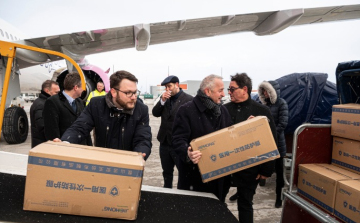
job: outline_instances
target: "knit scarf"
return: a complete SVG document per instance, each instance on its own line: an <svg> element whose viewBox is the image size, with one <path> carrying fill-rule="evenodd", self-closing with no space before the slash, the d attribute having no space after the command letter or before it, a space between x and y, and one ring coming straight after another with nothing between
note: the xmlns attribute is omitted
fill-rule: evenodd
<svg viewBox="0 0 360 223"><path fill-rule="evenodd" d="M197 92L197 97L198 95L202 103L205 107L211 111L214 116L219 117L221 114L221 105L216 103L209 97L199 89Z"/></svg>

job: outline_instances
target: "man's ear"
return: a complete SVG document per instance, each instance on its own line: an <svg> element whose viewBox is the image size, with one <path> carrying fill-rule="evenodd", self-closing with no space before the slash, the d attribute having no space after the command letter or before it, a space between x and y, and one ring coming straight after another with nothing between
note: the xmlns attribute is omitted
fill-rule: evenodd
<svg viewBox="0 0 360 223"><path fill-rule="evenodd" d="M246 93L248 93L248 89L247 86L244 86L243 89Z"/></svg>
<svg viewBox="0 0 360 223"><path fill-rule="evenodd" d="M209 88L206 88L204 91L204 93L208 96L212 95L211 94L211 92Z"/></svg>
<svg viewBox="0 0 360 223"><path fill-rule="evenodd" d="M110 90L112 97L116 97L116 90L112 88Z"/></svg>

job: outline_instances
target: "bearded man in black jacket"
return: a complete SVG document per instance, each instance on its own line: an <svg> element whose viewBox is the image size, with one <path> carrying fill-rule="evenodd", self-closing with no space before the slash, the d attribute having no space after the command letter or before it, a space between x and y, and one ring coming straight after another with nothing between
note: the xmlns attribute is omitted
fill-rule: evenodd
<svg viewBox="0 0 360 223"><path fill-rule="evenodd" d="M33 148L41 143L45 142L46 140L44 132L44 121L43 116L42 114L45 102L49 97L59 93L60 91L59 85L57 82L50 80L46 80L42 85L41 92L39 96L33 103L30 108L31 133L31 148Z"/></svg>
<svg viewBox="0 0 360 223"><path fill-rule="evenodd" d="M265 106L251 99L252 82L246 73L242 73L231 76L231 81L228 90L231 100L231 102L225 105L229 112L233 123L234 124L244 121L254 116L265 116L268 118L271 130L276 142L276 127L270 110ZM232 174L232 184L237 187L237 194L233 195L231 200L237 199L239 218L239 222L244 223L253 223L253 210L252 203L255 192L260 179L265 179L271 176L274 169L275 161L273 160Z"/></svg>
<svg viewBox="0 0 360 223"><path fill-rule="evenodd" d="M168 76L160 85L165 86L166 92L163 93L160 100L153 108L152 113L154 117L161 117L161 123L157 137L160 143L160 148L159 146L161 165L163 170L164 186L166 188L172 188L173 180L173 175L174 167L176 164L176 155L172 147L172 128L175 116L180 106L184 104L193 99L193 97L182 90L179 85L179 80L177 76Z"/></svg>
<svg viewBox="0 0 360 223"><path fill-rule="evenodd" d="M138 79L132 74L126 71L118 71L110 76L110 91L104 96L94 97L86 107L84 111L71 127L66 130L61 139L55 139L54 142L66 141L70 143L79 143L95 128L96 137L95 146L122 150L141 152L145 160L150 156L152 144L150 139L152 139L151 128L149 125L149 117L148 106L136 99L139 94L137 87Z"/></svg>

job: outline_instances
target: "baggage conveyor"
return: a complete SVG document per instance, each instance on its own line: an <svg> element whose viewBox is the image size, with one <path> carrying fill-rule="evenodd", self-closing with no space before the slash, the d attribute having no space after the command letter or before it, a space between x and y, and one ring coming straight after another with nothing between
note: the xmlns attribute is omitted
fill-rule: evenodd
<svg viewBox="0 0 360 223"><path fill-rule="evenodd" d="M142 185L137 219L133 221L115 219L91 217L41 212L27 211L23 210L24 195L26 175L26 169L28 156L26 155L4 152L0 152L0 222L25 222L29 223L34 222L62 222L91 222L97 223L106 222L147 222L145 223L158 222L225 222L229 223L234 222L238 222L234 215L230 211L225 204L219 201L213 194L189 191L169 189Z"/></svg>

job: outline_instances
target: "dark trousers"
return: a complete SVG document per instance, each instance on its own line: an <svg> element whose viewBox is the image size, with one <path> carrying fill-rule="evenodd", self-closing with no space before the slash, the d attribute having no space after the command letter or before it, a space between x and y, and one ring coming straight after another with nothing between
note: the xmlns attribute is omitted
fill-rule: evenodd
<svg viewBox="0 0 360 223"><path fill-rule="evenodd" d="M253 189L246 187L237 187L237 192L238 196L237 201L239 217L239 222L242 223L253 223L253 198L255 194L256 189L257 188Z"/></svg>
<svg viewBox="0 0 360 223"><path fill-rule="evenodd" d="M160 143L160 155L161 165L163 170L164 186L166 188L172 188L173 179L173 175L174 167L176 164L175 162L176 158L175 152L173 150L171 146L166 143Z"/></svg>
<svg viewBox="0 0 360 223"><path fill-rule="evenodd" d="M279 199L281 198L281 193L282 189L284 186L283 169L283 157L281 157L275 160L276 183L276 198Z"/></svg>

